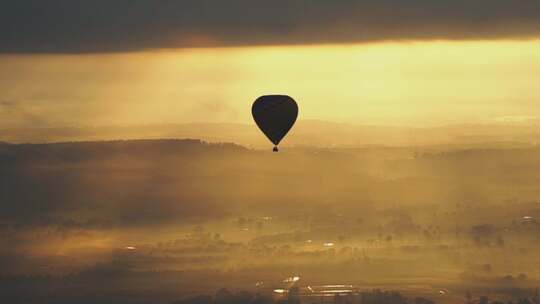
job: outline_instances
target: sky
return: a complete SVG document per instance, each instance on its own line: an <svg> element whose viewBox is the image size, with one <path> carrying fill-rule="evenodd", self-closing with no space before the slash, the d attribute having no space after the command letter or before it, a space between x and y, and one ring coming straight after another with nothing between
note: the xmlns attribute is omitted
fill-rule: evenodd
<svg viewBox="0 0 540 304"><path fill-rule="evenodd" d="M522 121L535 120L540 116L540 94L536 88L540 77L540 2L530 0L520 1L518 5L510 1L433 1L421 0L399 1L315 1L299 0L262 3L244 0L228 1L108 1L7 1L0 13L0 128L206 122L228 122L251 123L250 104L261 94L289 94L300 104L300 119L313 119L362 124L397 125L435 125L459 123Z"/></svg>

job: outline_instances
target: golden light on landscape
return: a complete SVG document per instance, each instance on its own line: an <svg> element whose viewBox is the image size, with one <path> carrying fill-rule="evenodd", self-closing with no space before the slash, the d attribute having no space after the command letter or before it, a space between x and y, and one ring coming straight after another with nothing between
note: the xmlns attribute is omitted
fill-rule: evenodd
<svg viewBox="0 0 540 304"><path fill-rule="evenodd" d="M222 0L116 1L21 0L1 2L0 15L0 303L302 304L477 304L540 304L540 0L505 1L501 0L366 0L344 1L312 0Z"/></svg>

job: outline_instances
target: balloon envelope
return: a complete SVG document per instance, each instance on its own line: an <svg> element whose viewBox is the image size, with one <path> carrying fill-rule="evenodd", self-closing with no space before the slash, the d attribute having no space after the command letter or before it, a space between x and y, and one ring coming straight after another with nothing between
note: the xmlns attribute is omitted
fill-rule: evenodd
<svg viewBox="0 0 540 304"><path fill-rule="evenodd" d="M256 123L261 130L273 144L277 146L290 130L296 121L298 114L298 106L294 99L288 96L282 95L269 95L260 97L255 101L252 107L252 114Z"/></svg>

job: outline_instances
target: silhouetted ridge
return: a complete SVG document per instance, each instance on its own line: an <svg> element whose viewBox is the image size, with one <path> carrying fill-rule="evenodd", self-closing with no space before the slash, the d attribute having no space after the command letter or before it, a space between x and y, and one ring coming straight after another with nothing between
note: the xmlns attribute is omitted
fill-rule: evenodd
<svg viewBox="0 0 540 304"><path fill-rule="evenodd" d="M157 161L161 157L171 155L184 155L188 154L201 155L208 153L222 153L248 151L246 148L232 143L209 143L195 139L163 139L161 140L126 140L83 142L72 142L48 144L28 144L6 145L0 146L0 162L10 162L18 160L45 160L76 161L94 159L99 159L123 156L134 158L156 159Z"/></svg>

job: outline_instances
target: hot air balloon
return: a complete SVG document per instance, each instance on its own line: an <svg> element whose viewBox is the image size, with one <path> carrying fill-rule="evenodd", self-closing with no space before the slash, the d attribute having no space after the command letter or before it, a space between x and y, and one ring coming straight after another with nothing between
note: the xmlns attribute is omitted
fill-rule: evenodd
<svg viewBox="0 0 540 304"><path fill-rule="evenodd" d="M296 121L298 114L298 106L294 99L285 95L268 95L259 97L253 104L252 109L252 115L257 125L266 136L274 145L273 152L278 152L278 146L281 141L291 129Z"/></svg>

